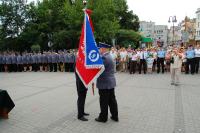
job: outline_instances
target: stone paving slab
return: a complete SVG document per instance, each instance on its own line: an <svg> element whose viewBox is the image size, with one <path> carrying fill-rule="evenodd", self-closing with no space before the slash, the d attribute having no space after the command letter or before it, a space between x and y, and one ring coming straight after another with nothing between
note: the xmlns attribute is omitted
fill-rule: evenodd
<svg viewBox="0 0 200 133"><path fill-rule="evenodd" d="M182 83L179 87L170 86L170 74L157 74L141 75L137 74L131 75L127 73L116 73L117 82L116 93L119 109L119 116L120 122L117 123L110 120L110 118L106 124L94 122L94 118L98 117L99 109L99 102L98 91L95 89L95 96L92 96L91 90L88 91L86 102L86 112L90 113L89 120L88 122L82 122L76 119L77 111L76 106L77 94L75 86L75 79L73 73L61 73L29 72L25 73L0 73L0 88L7 90L17 106L10 112L10 119L6 120L0 120L0 133L178 133L199 133L200 129L200 75L185 75L183 74L181 79Z"/></svg>

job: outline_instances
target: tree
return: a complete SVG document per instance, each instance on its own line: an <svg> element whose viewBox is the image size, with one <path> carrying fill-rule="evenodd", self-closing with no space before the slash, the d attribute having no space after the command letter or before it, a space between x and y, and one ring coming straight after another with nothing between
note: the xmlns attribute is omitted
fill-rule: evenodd
<svg viewBox="0 0 200 133"><path fill-rule="evenodd" d="M130 45L134 48L140 47L139 46L139 42L141 39L141 35L139 33L132 30L119 30L117 34L117 42L120 46L124 47L128 47L128 45Z"/></svg>
<svg viewBox="0 0 200 133"><path fill-rule="evenodd" d="M126 0L115 0L114 3L115 1L116 11L117 13L116 14L119 20L120 28L123 29L138 31L139 27L139 17L131 11L128 10L128 6Z"/></svg>
<svg viewBox="0 0 200 133"><path fill-rule="evenodd" d="M66 49L77 48L79 43L79 39L84 18L84 14L82 10L84 6L81 0L75 0L72 4L70 0L47 0L39 1L36 3L33 2L29 4L26 3L25 0L2 0L2 3L0 3L0 43L2 42L3 45L0 44L2 48L6 49L23 50L31 50L31 45L40 45L40 49L43 50L55 49L53 50ZM91 17L95 30L94 34L97 42L102 41L102 42L111 43L112 39L117 37L119 35L119 31L124 29L137 31L138 23L139 19L132 11L128 11L128 8L126 0L88 0L88 8L93 10ZM120 43L124 41L125 42L126 37L120 37ZM54 45L51 47L48 46L49 42Z"/></svg>

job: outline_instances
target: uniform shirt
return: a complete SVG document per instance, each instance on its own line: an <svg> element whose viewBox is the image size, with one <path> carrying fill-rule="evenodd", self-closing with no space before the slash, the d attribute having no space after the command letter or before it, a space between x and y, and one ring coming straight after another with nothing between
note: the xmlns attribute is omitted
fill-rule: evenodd
<svg viewBox="0 0 200 133"><path fill-rule="evenodd" d="M2 55L2 64L5 64L5 55Z"/></svg>
<svg viewBox="0 0 200 133"><path fill-rule="evenodd" d="M48 53L47 58L48 63L52 63L52 57L50 53L49 55Z"/></svg>
<svg viewBox="0 0 200 133"><path fill-rule="evenodd" d="M27 55L27 60L28 64L32 64L33 63L31 55Z"/></svg>
<svg viewBox="0 0 200 133"><path fill-rule="evenodd" d="M12 60L11 55L6 55L6 64L11 64L12 62Z"/></svg>
<svg viewBox="0 0 200 133"><path fill-rule="evenodd" d="M191 59L195 57L195 51L193 50L187 50L186 53L186 57L187 59Z"/></svg>
<svg viewBox="0 0 200 133"><path fill-rule="evenodd" d="M28 63L27 56L25 53L22 57L22 60L23 64L27 64Z"/></svg>
<svg viewBox="0 0 200 133"><path fill-rule="evenodd" d="M16 55L11 55L12 64L16 64L17 63L17 59Z"/></svg>
<svg viewBox="0 0 200 133"><path fill-rule="evenodd" d="M165 54L166 52L162 50L158 50L160 51L157 51L157 57L160 58L165 58Z"/></svg>
<svg viewBox="0 0 200 133"><path fill-rule="evenodd" d="M65 59L64 58L64 54L59 54L59 62L62 62L63 63Z"/></svg>
<svg viewBox="0 0 200 133"><path fill-rule="evenodd" d="M38 63L43 63L42 60L42 55L40 54L37 55Z"/></svg>
<svg viewBox="0 0 200 133"><path fill-rule="evenodd" d="M47 54L44 54L42 55L43 59L43 63L48 63L48 59Z"/></svg>
<svg viewBox="0 0 200 133"><path fill-rule="evenodd" d="M195 49L195 57L200 57L200 49Z"/></svg>
<svg viewBox="0 0 200 133"><path fill-rule="evenodd" d="M32 58L32 62L35 63L33 64L38 63L37 55L35 54L31 56Z"/></svg>
<svg viewBox="0 0 200 133"><path fill-rule="evenodd" d="M70 54L69 59L69 63L74 63L75 61L75 56L72 52L72 54Z"/></svg>
<svg viewBox="0 0 200 133"><path fill-rule="evenodd" d="M58 54L56 53L54 54L52 54L52 63L58 63Z"/></svg>
<svg viewBox="0 0 200 133"><path fill-rule="evenodd" d="M138 53L139 58L142 59L147 59L148 55L147 51L142 51Z"/></svg>
<svg viewBox="0 0 200 133"><path fill-rule="evenodd" d="M19 55L17 57L17 64L22 64L22 57L23 56Z"/></svg>
<svg viewBox="0 0 200 133"><path fill-rule="evenodd" d="M69 54L67 53L65 53L64 56L65 63L69 63Z"/></svg>
<svg viewBox="0 0 200 133"><path fill-rule="evenodd" d="M110 56L109 52L108 52L102 55L102 57L103 63L105 67L105 69L101 75L97 78L97 84L96 84L98 89L114 89L116 86L116 80L114 74L114 63L113 63L111 55Z"/></svg>

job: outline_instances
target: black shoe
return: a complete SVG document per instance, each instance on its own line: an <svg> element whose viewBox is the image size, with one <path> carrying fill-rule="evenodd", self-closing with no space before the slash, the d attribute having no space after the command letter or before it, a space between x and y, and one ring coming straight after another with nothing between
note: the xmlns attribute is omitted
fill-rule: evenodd
<svg viewBox="0 0 200 133"><path fill-rule="evenodd" d="M88 119L83 116L84 117L78 118L78 119L82 121L88 121Z"/></svg>
<svg viewBox="0 0 200 133"><path fill-rule="evenodd" d="M176 83L173 85L178 86L179 86L179 83Z"/></svg>
<svg viewBox="0 0 200 133"><path fill-rule="evenodd" d="M89 116L89 113L85 113L82 115L86 116Z"/></svg>
<svg viewBox="0 0 200 133"><path fill-rule="evenodd" d="M95 118L95 121L104 123L108 120L104 120L98 117L99 118Z"/></svg>
<svg viewBox="0 0 200 133"><path fill-rule="evenodd" d="M117 118L115 118L111 116L110 118L114 121L118 122L120 120Z"/></svg>

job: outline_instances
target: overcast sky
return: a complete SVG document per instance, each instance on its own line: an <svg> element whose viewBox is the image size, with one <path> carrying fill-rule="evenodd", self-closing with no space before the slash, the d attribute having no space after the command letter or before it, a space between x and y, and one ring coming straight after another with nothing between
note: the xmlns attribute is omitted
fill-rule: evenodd
<svg viewBox="0 0 200 133"><path fill-rule="evenodd" d="M177 20L178 22L182 21L185 17L186 15L191 18L197 17L196 16L195 12L197 11L197 8L200 8L200 0L127 0L128 4L130 10L133 10L134 13L138 15L140 20L151 21L156 22L157 25L166 25L171 26L168 23L169 16L173 16L175 15L177 16ZM178 24L177 22L176 26Z"/></svg>
<svg viewBox="0 0 200 133"><path fill-rule="evenodd" d="M175 15L177 16L177 20L178 22L182 21L185 17L186 15L191 18L192 18L196 17L195 13L197 10L197 8L200 8L200 0L127 0L128 5L130 10L133 10L134 13L138 15L140 20L143 21L143 20L147 21L151 21L156 22L157 25L169 25L167 26L173 25L168 23L169 16L173 16ZM35 1L33 0L27 0L30 1ZM177 22L176 26L178 24Z"/></svg>

